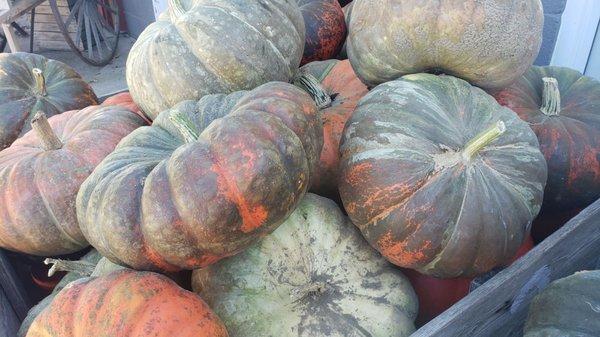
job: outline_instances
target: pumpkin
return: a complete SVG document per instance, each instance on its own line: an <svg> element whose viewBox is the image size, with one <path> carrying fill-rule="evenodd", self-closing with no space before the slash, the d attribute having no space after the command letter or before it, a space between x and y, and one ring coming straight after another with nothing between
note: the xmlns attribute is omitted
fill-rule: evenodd
<svg viewBox="0 0 600 337"><path fill-rule="evenodd" d="M407 279L367 244L333 201L308 193L295 211L276 231L243 253L203 269L195 270L192 277L193 290L200 294L222 319L232 337L260 336L295 337L323 336L338 337L353 336L394 337L409 336L414 330L414 321L418 305L415 294Z"/></svg>
<svg viewBox="0 0 600 337"><path fill-rule="evenodd" d="M346 27L350 27L350 21L352 13L353 6L353 2L349 2L341 9L343 9L346 25ZM347 40L345 39L341 50L339 54L339 58L342 59L346 59L348 58L347 51Z"/></svg>
<svg viewBox="0 0 600 337"><path fill-rule="evenodd" d="M535 297L530 306L528 315L524 330L524 337L593 337L600 336L600 322L598 318L600 310L600 270L580 272L552 283L540 294Z"/></svg>
<svg viewBox="0 0 600 337"><path fill-rule="evenodd" d="M538 217L533 221L531 233L535 242L539 243L546 239L557 231L582 211L582 209L577 209L565 212L553 212L547 209L543 206Z"/></svg>
<svg viewBox="0 0 600 337"><path fill-rule="evenodd" d="M415 0L355 0L347 43L348 56L359 77L370 86L396 79L404 75L424 72L443 73L462 78L477 86L485 88L502 88L517 80L532 65L540 50L544 18L541 0L505 1L501 0L429 1Z"/></svg>
<svg viewBox="0 0 600 337"><path fill-rule="evenodd" d="M75 110L56 115L48 120L43 113L38 113L31 123L35 129L16 141L8 148L0 152L0 247L18 252L42 256L51 256L72 253L85 248L88 244L79 227L76 214L75 201L80 186L104 157L111 153L121 139L146 122L142 118L130 111L119 107L107 107L94 106L79 110Z"/></svg>
<svg viewBox="0 0 600 337"><path fill-rule="evenodd" d="M113 105L120 106L127 109L132 111L144 118L149 125L151 122L141 109L137 105L133 100L132 95L128 92L123 92L112 96L106 99L102 104L102 106L109 106Z"/></svg>
<svg viewBox="0 0 600 337"><path fill-rule="evenodd" d="M227 332L220 320L198 296L180 288L172 281L164 276L148 272L137 272L130 270L120 270L98 278L84 278L71 283L60 292L46 309L35 319L28 332L26 337L85 337L89 336L106 337L120 336L135 337L149 336L212 337L227 337Z"/></svg>
<svg viewBox="0 0 600 337"><path fill-rule="evenodd" d="M579 208L585 208L600 197L600 82L571 69L559 67L532 67L522 78L511 86L495 94L497 101L513 110L532 127L538 138L543 153L548 163L548 182L545 193L544 209L553 212L566 212Z"/></svg>
<svg viewBox="0 0 600 337"><path fill-rule="evenodd" d="M197 100L206 94L229 93L240 90L248 90L270 81L290 82L301 62L305 37L305 28L302 15L295 0L250 1L238 0L169 0L169 8L157 21L146 28L133 46L127 60L126 75L128 86L134 100L152 121L161 112L184 100Z"/></svg>
<svg viewBox="0 0 600 337"><path fill-rule="evenodd" d="M305 22L305 41L304 52L301 64L303 65L315 61L319 61L331 59L338 55L345 41L347 30L343 11L337 0L297 0Z"/></svg>
<svg viewBox="0 0 600 337"><path fill-rule="evenodd" d="M308 94L290 84L274 82L259 87L252 91L223 95L206 96L198 102L184 102L162 113L150 127L141 128L123 140L112 154L107 157L81 187L77 201L78 217L81 229L90 243L113 262L136 269L170 271L203 267L224 257L236 254L279 226L293 210L309 187L311 174L315 169L322 144L322 128L319 122L316 106Z"/></svg>
<svg viewBox="0 0 600 337"><path fill-rule="evenodd" d="M357 78L348 60L343 61L333 60L316 61L303 66L299 73L301 77L297 79L296 83L310 93L318 103L320 98L325 98L321 110L321 118L323 123L324 139L323 147L317 169L312 182L311 191L324 196L337 196L337 185L339 162L339 146L346 121L352 114L358 102L368 91L367 87Z"/></svg>
<svg viewBox="0 0 600 337"><path fill-rule="evenodd" d="M514 112L499 105L490 95L458 78L415 73L376 87L360 101L344 132L341 148L340 192L344 205L354 224L358 226L367 240L391 262L402 267L414 269L424 274L444 278L467 277L485 273L509 260L524 241L540 208L547 176L547 168L534 133Z"/></svg>
<svg viewBox="0 0 600 337"><path fill-rule="evenodd" d="M97 99L91 87L70 67L62 62L51 60L39 55L24 53L2 53L0 57L0 81L2 85L0 89L0 150L9 147L17 138L22 136L30 130L30 123L37 111L44 111L49 117L70 110L80 109L97 103Z"/></svg>

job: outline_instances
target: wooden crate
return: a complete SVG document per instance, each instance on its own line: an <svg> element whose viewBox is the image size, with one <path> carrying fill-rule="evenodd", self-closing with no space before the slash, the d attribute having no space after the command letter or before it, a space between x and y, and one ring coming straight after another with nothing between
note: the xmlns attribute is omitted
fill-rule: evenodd
<svg viewBox="0 0 600 337"><path fill-rule="evenodd" d="M37 7L36 6L35 21L34 51L46 50L70 50L69 46L65 40L57 24L51 8L48 2L45 2ZM69 16L70 12L67 0L58 0L59 11L64 18ZM73 25L71 25L70 32L74 40L75 29Z"/></svg>
<svg viewBox="0 0 600 337"><path fill-rule="evenodd" d="M20 322L24 319L31 304L10 262L1 248L0 251L0 337L14 337L20 325Z"/></svg>

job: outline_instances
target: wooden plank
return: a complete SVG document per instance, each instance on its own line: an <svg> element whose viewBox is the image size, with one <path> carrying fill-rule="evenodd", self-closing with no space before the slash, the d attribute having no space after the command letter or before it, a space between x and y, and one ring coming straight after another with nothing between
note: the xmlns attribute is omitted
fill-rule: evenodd
<svg viewBox="0 0 600 337"><path fill-rule="evenodd" d="M25 13L29 11L33 8L44 2L46 0L18 0L13 4L11 8L0 13L0 23L10 23L14 21Z"/></svg>
<svg viewBox="0 0 600 337"><path fill-rule="evenodd" d="M0 337L12 337L16 336L20 325L20 321L17 317L7 297L4 292L0 288Z"/></svg>
<svg viewBox="0 0 600 337"><path fill-rule="evenodd" d="M565 225L563 228L547 239L510 267L501 272L447 311L417 331L410 337L503 337L520 335L530 301L552 281L568 276L578 271L596 268L600 254L600 199Z"/></svg>
<svg viewBox="0 0 600 337"><path fill-rule="evenodd" d="M8 43L11 52L17 52L21 51L21 47L17 37L13 29L10 24L4 24L3 22L2 27L3 31Z"/></svg>
<svg viewBox="0 0 600 337"><path fill-rule="evenodd" d="M31 305L30 301L17 276L11 264L3 250L0 248L0 287L4 292L12 306L15 313L20 320L24 319Z"/></svg>

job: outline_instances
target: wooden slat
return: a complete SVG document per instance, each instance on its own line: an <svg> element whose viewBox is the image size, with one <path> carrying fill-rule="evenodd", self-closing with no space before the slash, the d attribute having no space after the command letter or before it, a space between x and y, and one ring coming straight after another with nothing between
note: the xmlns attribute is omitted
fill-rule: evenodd
<svg viewBox="0 0 600 337"><path fill-rule="evenodd" d="M5 293L0 288L0 337L12 337L16 336L20 325L20 321L17 317Z"/></svg>
<svg viewBox="0 0 600 337"><path fill-rule="evenodd" d="M9 10L3 11L0 15L0 23L10 23L14 21L25 13L29 11L33 8L44 2L46 0L17 0L12 6Z"/></svg>
<svg viewBox="0 0 600 337"><path fill-rule="evenodd" d="M411 337L492 337L522 336L521 332L530 301L552 281L568 276L578 271L596 268L600 254L600 199L565 225L563 228L547 239L510 267L501 272L447 311L414 333Z"/></svg>
<svg viewBox="0 0 600 337"><path fill-rule="evenodd" d="M15 313L20 320L24 319L30 306L30 301L17 276L11 264L3 250L0 248L0 285L12 306Z"/></svg>

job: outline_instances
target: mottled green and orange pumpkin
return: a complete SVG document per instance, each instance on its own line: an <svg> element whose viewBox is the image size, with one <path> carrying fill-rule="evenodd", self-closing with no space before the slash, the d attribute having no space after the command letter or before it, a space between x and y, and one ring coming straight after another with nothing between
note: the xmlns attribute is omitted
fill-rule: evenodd
<svg viewBox="0 0 600 337"><path fill-rule="evenodd" d="M129 337L145 337L149 336L162 337L228 337L226 329L219 319L200 297L179 287L165 276L148 272L137 272L130 270L120 270L101 277L80 279L71 283L58 293L50 305L39 314L29 329L26 337L114 337L118 336Z"/></svg>
<svg viewBox="0 0 600 337"><path fill-rule="evenodd" d="M534 132L514 112L499 105L493 97L455 77L416 73L376 87L360 101L353 115L347 123L341 147L340 193L345 207L352 220L361 230L366 239L389 260L398 266L415 269L424 274L447 278L471 276L483 273L503 264L513 257L528 234L532 221L540 211L547 174L547 167Z"/></svg>
<svg viewBox="0 0 600 337"><path fill-rule="evenodd" d="M91 87L69 66L61 62L48 59L40 55L24 53L2 53L0 59L0 150L8 147L17 139L29 131L31 120L38 111L44 111L48 117L68 111L84 108L91 105L97 104L97 99Z"/></svg>
<svg viewBox="0 0 600 337"><path fill-rule="evenodd" d="M533 63L541 47L544 17L541 0L522 0L518 1L496 0L433 1L413 0L355 0L352 4L352 18L350 22L347 43L347 54L359 77L370 86L396 79L404 75L425 72L442 73L462 78L477 86L485 88L502 88L517 80Z"/></svg>
<svg viewBox="0 0 600 337"><path fill-rule="evenodd" d="M600 197L600 82L571 69L559 67L532 67L522 78L511 86L494 94L499 103L515 111L521 118L527 122L537 135L542 151L548 163L548 183L545 191L544 210L553 213L567 212L580 208L585 208Z"/></svg>
<svg viewBox="0 0 600 337"><path fill-rule="evenodd" d="M321 61L331 59L338 55L345 41L347 32L346 24L342 8L337 0L295 0L297 1L303 16L306 28L304 52L301 64L302 65L315 61Z"/></svg>
<svg viewBox="0 0 600 337"><path fill-rule="evenodd" d="M151 120L155 119L159 113L185 100L197 100L208 94L230 93L240 90L250 90L269 81L289 82L296 73L302 57L305 41L305 27L303 17L295 0L248 1L244 0L169 0L169 8L156 22L147 27L137 40L128 56L126 74L129 89L135 101Z"/></svg>
<svg viewBox="0 0 600 337"><path fill-rule="evenodd" d="M138 269L161 270L193 269L206 266L243 250L278 227L294 209L310 185L311 174L315 171L321 150L323 133L316 106L310 96L289 83L272 82L248 92L239 92L228 95L209 95L196 102L184 102L160 114L151 127L140 128L122 141L113 153L106 158L81 187L77 201L78 219L84 235L92 245L113 262Z"/></svg>
<svg viewBox="0 0 600 337"><path fill-rule="evenodd" d="M78 225L75 204L77 194L81 185L99 163L114 149L121 139L137 128L146 124L142 118L133 112L117 106L102 107L92 106L82 110L65 112L47 119L44 114L38 112L32 123L34 129L17 140L8 148L0 152L0 247L18 252L43 256L51 256L72 253L89 246Z"/></svg>

